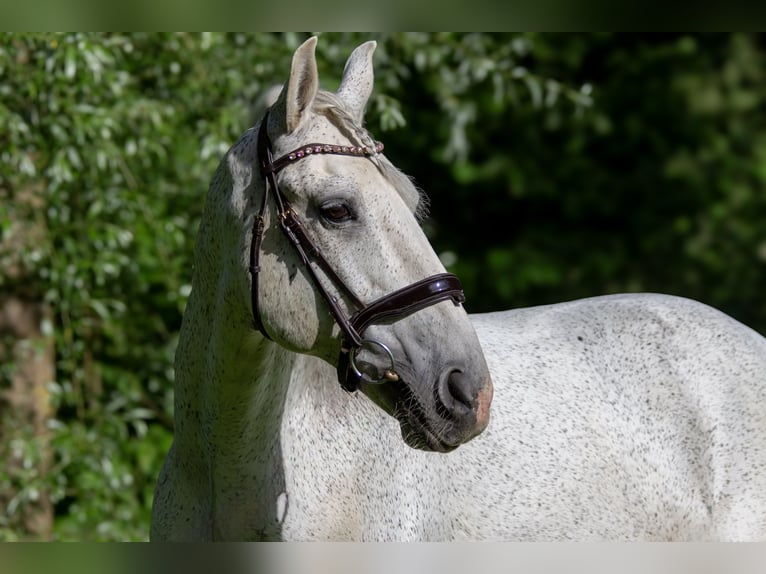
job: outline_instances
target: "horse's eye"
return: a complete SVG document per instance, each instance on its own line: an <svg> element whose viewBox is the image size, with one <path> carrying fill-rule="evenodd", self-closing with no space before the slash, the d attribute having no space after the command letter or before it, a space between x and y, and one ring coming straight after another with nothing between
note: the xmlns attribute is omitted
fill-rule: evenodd
<svg viewBox="0 0 766 574"><path fill-rule="evenodd" d="M349 206L346 204L338 202L329 202L321 206L320 211L321 215L328 221L334 223L341 223L353 219L353 214Z"/></svg>

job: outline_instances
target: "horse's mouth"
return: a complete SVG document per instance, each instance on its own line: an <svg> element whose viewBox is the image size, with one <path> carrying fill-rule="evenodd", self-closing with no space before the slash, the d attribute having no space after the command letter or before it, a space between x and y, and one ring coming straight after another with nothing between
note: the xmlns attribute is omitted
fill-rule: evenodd
<svg viewBox="0 0 766 574"><path fill-rule="evenodd" d="M447 435L451 428L448 422L440 418L429 417L423 404L418 400L409 386L405 383L401 388L400 394L393 415L399 421L403 440L409 446L416 449L444 453L453 451L465 441L459 440L448 440ZM434 425L440 426L441 431Z"/></svg>

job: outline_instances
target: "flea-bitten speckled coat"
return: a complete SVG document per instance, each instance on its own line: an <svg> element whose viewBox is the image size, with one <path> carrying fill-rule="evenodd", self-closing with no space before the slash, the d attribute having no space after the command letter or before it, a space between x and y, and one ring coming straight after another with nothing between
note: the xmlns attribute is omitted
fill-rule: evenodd
<svg viewBox="0 0 766 574"><path fill-rule="evenodd" d="M268 216L261 258L263 269L258 295L261 317L274 342L254 330L247 259L254 215L264 187L257 169L254 127L228 152L212 182L198 239L193 285L176 358L176 426L174 443L159 477L154 503L151 538L166 540L766 540L766 338L710 307L686 299L652 294L599 297L555 305L470 316L447 301L390 325L370 327L370 333L392 347L409 389L404 400L387 386L365 386L353 395L341 390L335 376L339 333L292 250ZM285 169L279 180L317 243L345 281L366 301L443 269L416 223L420 195L385 159L315 157ZM270 130L276 149L284 151L310 141L358 144L364 107L372 87L372 43L363 44L351 55L337 95L318 92L313 38L297 49L289 81L272 110ZM459 434L445 404L454 399L468 407L477 432ZM328 201L347 207L354 216L344 223L321 218ZM456 390L452 374L464 371L472 376L471 397Z"/></svg>

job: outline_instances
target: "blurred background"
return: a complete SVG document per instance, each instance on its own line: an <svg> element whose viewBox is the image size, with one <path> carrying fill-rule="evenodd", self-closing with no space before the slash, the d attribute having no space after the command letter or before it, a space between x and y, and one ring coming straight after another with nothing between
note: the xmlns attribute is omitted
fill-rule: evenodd
<svg viewBox="0 0 766 574"><path fill-rule="evenodd" d="M0 461L0 540L145 540L155 479L172 437L173 357L184 306L189 294L195 237L209 179L225 151L257 118L261 93L286 79L292 52L310 34L2 34L0 40ZM433 207L424 228L447 268L461 276L472 312L545 304L614 292L657 291L699 299L766 334L766 37L752 34L595 34L321 33L317 54L323 86L336 89L347 56L358 43L376 38L376 88L368 108L367 127L386 144L386 154L430 195Z"/></svg>

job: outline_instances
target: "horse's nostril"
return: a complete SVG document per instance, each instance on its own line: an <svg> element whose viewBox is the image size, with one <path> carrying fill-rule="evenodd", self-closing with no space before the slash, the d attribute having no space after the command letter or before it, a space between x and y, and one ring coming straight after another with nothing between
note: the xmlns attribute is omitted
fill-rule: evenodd
<svg viewBox="0 0 766 574"><path fill-rule="evenodd" d="M460 369L451 369L441 375L437 390L437 397L441 407L449 415L455 417L466 416L475 410L477 401L475 395L472 391L470 380Z"/></svg>
<svg viewBox="0 0 766 574"><path fill-rule="evenodd" d="M462 372L458 370L453 370L448 377L448 390L455 401L469 410L472 410L475 402L468 389L467 381Z"/></svg>

